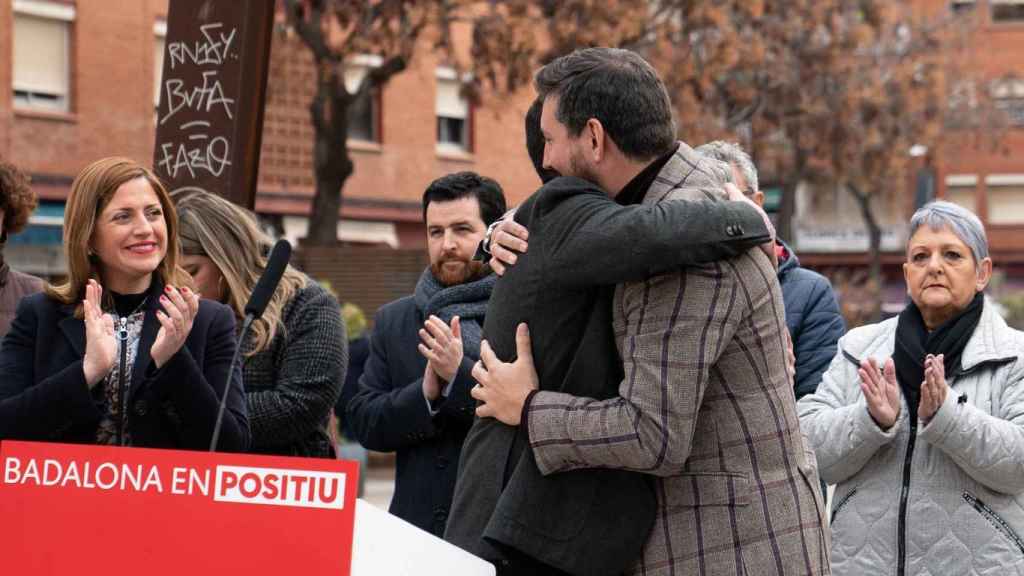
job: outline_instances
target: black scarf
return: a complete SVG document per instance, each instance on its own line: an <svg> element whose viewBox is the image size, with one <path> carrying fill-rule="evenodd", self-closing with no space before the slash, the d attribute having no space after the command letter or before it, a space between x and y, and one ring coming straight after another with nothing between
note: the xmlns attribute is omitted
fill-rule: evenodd
<svg viewBox="0 0 1024 576"><path fill-rule="evenodd" d="M497 278L493 273L479 279L461 284L445 287L439 283L428 266L423 272L415 288L414 299L417 307L424 317L435 315L446 323L450 323L454 315L459 315L464 351L470 357L479 359L482 336L482 327L489 300Z"/></svg>
<svg viewBox="0 0 1024 576"><path fill-rule="evenodd" d="M929 333L919 309L912 301L898 317L893 358L898 382L908 405L911 421L916 420L920 396L920 390L924 377L924 361L927 354L944 355L944 364L947 381L959 369L963 351L979 322L983 311L984 295L980 291L964 310Z"/></svg>

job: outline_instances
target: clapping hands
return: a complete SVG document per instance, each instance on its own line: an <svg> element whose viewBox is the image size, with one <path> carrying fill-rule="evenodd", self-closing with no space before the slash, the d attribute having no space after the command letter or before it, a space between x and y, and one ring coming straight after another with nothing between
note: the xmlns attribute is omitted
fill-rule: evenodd
<svg viewBox="0 0 1024 576"><path fill-rule="evenodd" d="M86 286L86 297L83 303L83 309L86 337L86 351L83 361L83 369L87 385L90 389L109 374L116 362L117 346L113 318L102 311L101 300L103 290L100 284L94 280L89 280Z"/></svg>
<svg viewBox="0 0 1024 576"><path fill-rule="evenodd" d="M945 400L949 389L944 376L944 355L935 356L930 354L925 358L925 379L921 386L921 396L918 411L918 418L926 423L938 412Z"/></svg>
<svg viewBox="0 0 1024 576"><path fill-rule="evenodd" d="M151 350L151 356L156 367L160 368L172 357L178 352L188 337L199 308L199 295L184 287L179 289L167 284L160 298L160 303L163 309L157 311L156 316L161 325Z"/></svg>
<svg viewBox="0 0 1024 576"><path fill-rule="evenodd" d="M880 370L874 358L862 362L859 371L861 387L865 397L870 415L883 430L891 428L898 418L900 411L900 389L896 378L894 362L891 358L886 360L884 369ZM917 414L918 419L927 424L942 406L948 393L949 388L945 379L944 356L928 354L924 360L924 380L921 384L921 391Z"/></svg>
<svg viewBox="0 0 1024 576"><path fill-rule="evenodd" d="M464 355L461 333L460 321L458 316L453 317L450 326L436 316L432 315L424 322L424 327L418 331L422 342L418 345L419 353L428 360L424 377L423 388L425 396L432 401L438 399L445 384L453 382L456 377Z"/></svg>
<svg viewBox="0 0 1024 576"><path fill-rule="evenodd" d="M896 376L894 361L890 358L885 361L884 369L880 369L877 362L873 357L861 362L861 366L858 371L861 381L861 388L867 403L869 413L881 429L887 430L893 426L897 420L900 413L900 391Z"/></svg>

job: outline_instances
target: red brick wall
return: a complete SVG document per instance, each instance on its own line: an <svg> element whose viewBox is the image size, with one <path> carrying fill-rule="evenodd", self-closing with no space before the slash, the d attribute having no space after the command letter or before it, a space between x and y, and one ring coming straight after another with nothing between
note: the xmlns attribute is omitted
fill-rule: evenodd
<svg viewBox="0 0 1024 576"><path fill-rule="evenodd" d="M6 1L0 11L0 141L5 143L4 155L31 173L73 176L88 163L103 156L124 155L147 163L151 162L154 135L153 86L154 39L153 26L158 14L163 13L166 0L106 0L102 2L80 2L76 4L76 19L71 25L71 94L70 111L66 114L49 114L12 110L11 69L12 4Z"/></svg>
<svg viewBox="0 0 1024 576"><path fill-rule="evenodd" d="M987 138L987 134L977 138L967 138L952 131L947 133L945 144L936 152L937 186L940 194L944 194L946 176L952 174L973 174L979 178L976 193L978 215L985 221L987 214L985 178L989 174L1024 173L1024 126L1011 127L1007 129L998 145L994 146L995 140ZM1024 62L1022 48L1024 44L1024 22L1010 23L993 23L990 18L989 2L978 2L977 10L981 19L980 28L972 37L973 41L966 53L971 69L984 78L993 79L1009 76L1024 77ZM1020 263L1024 258L1024 226L988 226L990 245L998 264L1012 260ZM932 13L947 9L949 3L938 0L917 0Z"/></svg>
<svg viewBox="0 0 1024 576"><path fill-rule="evenodd" d="M410 67L385 85L381 97L381 145L358 143L349 147L356 170L344 187L344 196L357 201L342 207L345 217L374 219L379 217L373 210L361 206L358 200L385 200L397 203L403 209L399 219L420 222L419 204L423 191L432 179L454 171L472 170L499 180L513 204L522 200L540 185L526 153L522 120L533 96L532 87L509 97L486 97L482 105L473 111L473 152L463 157L455 158L438 154L435 149L435 69L441 62L430 51L430 41L424 40ZM287 35L282 28L274 35L261 159L260 192L277 195L284 192L303 199L302 204L275 202L275 206L290 214L304 210L313 190L312 154L313 136L308 109L314 93L315 73L310 53L297 37ZM271 206L270 198L265 196L263 206Z"/></svg>
<svg viewBox="0 0 1024 576"><path fill-rule="evenodd" d="M420 275L429 263L426 250L350 247L327 248L311 247L299 247L292 263L319 281L328 280L342 302L352 302L360 306L371 323L378 308L389 302L412 294Z"/></svg>
<svg viewBox="0 0 1024 576"><path fill-rule="evenodd" d="M34 175L63 175L62 183L39 185L39 194L56 200L65 197L71 179L86 164L105 155L125 155L150 164L155 134L152 91L153 79L154 22L166 15L168 0L106 0L102 2L79 2L72 30L72 112L61 115L29 114L11 111L11 2L0 2L0 152ZM377 147L358 147L351 152L356 170L343 192L352 201L342 207L347 218L403 222L399 235L403 243L419 238L420 196L431 180L452 171L474 170L499 180L515 204L539 186L525 151L522 120L533 93L529 88L510 98L487 97L483 107L474 110L474 152L461 159L442 158L435 150L435 70L440 61L430 50L433 39L424 38L422 47L407 71L392 79L381 94L383 143ZM316 81L309 51L281 25L274 33L262 152L258 210L279 213L306 213L313 190L312 131L307 110ZM468 29L455 35L468 47ZM280 193L296 198L292 201L280 201Z"/></svg>

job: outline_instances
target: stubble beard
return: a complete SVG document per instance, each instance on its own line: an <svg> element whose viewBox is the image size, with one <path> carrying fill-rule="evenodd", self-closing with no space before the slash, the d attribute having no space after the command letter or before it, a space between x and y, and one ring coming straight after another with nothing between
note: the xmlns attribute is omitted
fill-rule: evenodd
<svg viewBox="0 0 1024 576"><path fill-rule="evenodd" d="M437 262L431 264L431 270L435 278L442 286L449 287L475 281L487 275L488 272L484 262L473 260L467 260L460 258L445 258ZM456 271L450 270L443 265L450 262L458 262L464 264Z"/></svg>
<svg viewBox="0 0 1024 576"><path fill-rule="evenodd" d="M569 168L572 176L585 180L598 185L598 179L595 173L591 170L589 166L583 158L581 153L574 151L570 156Z"/></svg>

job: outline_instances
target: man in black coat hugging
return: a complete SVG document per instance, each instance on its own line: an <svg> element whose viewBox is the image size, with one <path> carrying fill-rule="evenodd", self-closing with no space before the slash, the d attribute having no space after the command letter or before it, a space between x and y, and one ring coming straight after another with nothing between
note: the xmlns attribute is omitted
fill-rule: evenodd
<svg viewBox="0 0 1024 576"><path fill-rule="evenodd" d="M347 406L348 426L359 442L370 450L397 452L396 486L389 512L441 537L449 514L462 443L473 421L475 402L470 396L472 365L478 360L484 315L496 279L488 267L472 258L489 225L506 211L506 202L499 183L471 172L458 172L433 181L422 196L431 266L423 272L413 295L387 304L378 311L370 340L370 351L358 391Z"/></svg>

